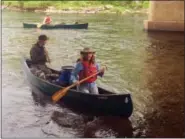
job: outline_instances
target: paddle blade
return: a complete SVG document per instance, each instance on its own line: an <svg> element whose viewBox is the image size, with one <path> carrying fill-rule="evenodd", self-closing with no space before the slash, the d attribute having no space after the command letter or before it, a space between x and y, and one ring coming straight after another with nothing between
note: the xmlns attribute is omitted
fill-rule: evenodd
<svg viewBox="0 0 185 139"><path fill-rule="evenodd" d="M37 24L37 28L40 28L42 25L43 24Z"/></svg>
<svg viewBox="0 0 185 139"><path fill-rule="evenodd" d="M53 95L52 98L53 102L55 103L59 100L66 94L69 89L68 87L66 88L65 88L61 90L60 90Z"/></svg>

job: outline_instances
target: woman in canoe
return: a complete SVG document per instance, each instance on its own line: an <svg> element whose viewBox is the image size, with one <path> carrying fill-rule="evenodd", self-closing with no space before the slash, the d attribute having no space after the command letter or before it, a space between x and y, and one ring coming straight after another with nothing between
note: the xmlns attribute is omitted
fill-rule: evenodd
<svg viewBox="0 0 185 139"><path fill-rule="evenodd" d="M52 20L50 16L48 15L50 14L46 14L46 17L44 19L43 24L51 24Z"/></svg>
<svg viewBox="0 0 185 139"><path fill-rule="evenodd" d="M78 91L84 92L86 93L99 94L97 84L94 82L97 80L97 76L96 76L93 77L81 84L80 85L78 80L81 80L97 72L101 71L101 72L98 76L103 76L105 68L100 69L99 65L95 62L95 51L89 48L84 48L82 52L81 50L81 58L78 60L76 65L73 71L72 70L71 78L71 82L74 83L76 82L78 85Z"/></svg>

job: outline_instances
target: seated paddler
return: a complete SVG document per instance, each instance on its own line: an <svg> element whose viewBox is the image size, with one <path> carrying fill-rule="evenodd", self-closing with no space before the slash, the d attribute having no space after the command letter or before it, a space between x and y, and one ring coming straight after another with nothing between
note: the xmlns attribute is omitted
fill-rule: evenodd
<svg viewBox="0 0 185 139"><path fill-rule="evenodd" d="M48 37L45 35L40 35L38 38L38 40L32 47L30 51L30 57L32 61L32 67L37 68L35 69L41 70L46 76L46 74L50 74L52 73L50 69L46 66L46 62L49 62L50 64L50 59L48 53L48 52L45 47L46 42L47 44Z"/></svg>
<svg viewBox="0 0 185 139"><path fill-rule="evenodd" d="M71 78L70 79L71 83L76 83L78 85L77 88L78 91L86 93L99 94L97 84L96 85L97 76L101 76L102 77L104 73L105 69L105 68L100 69L100 68L99 64L95 62L95 51L89 48L84 48L81 52L81 58L79 59L78 60L71 74ZM79 80L81 80L93 74L100 71L102 71L99 74L91 78L80 84L79 85Z"/></svg>

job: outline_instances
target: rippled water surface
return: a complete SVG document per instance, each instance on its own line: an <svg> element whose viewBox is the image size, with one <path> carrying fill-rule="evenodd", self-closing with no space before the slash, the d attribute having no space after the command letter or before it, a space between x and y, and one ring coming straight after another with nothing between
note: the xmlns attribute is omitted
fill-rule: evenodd
<svg viewBox="0 0 185 139"><path fill-rule="evenodd" d="M148 33L143 31L143 20L147 19L147 15L143 14L128 14L124 15L106 14L91 14L87 15L79 14L58 14L52 15L53 21L60 22L73 23L78 20L80 22L89 22L89 30L51 30L29 29L22 28L22 22L38 22L42 20L45 15L37 13L3 11L2 14L2 100L2 136L5 137L184 137L184 42L184 34L176 33L161 33L163 32ZM29 56L29 51L32 45L40 34L46 34L50 38L47 45L52 62L50 66L57 69L64 65L74 64L79 55L79 51L85 47L91 47L96 50L97 62L108 65L108 70L105 74L104 78L98 80L98 85L118 93L130 92L132 96L134 107L133 115L128 119L116 117L97 117L94 121L88 122L84 117L69 110L50 103L47 97L43 96L39 93L32 92L25 79L21 67L20 60L22 56Z"/></svg>

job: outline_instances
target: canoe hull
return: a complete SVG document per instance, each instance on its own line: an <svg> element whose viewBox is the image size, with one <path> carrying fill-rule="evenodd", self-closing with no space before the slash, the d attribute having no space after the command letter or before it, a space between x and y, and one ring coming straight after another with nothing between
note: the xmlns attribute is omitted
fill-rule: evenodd
<svg viewBox="0 0 185 139"><path fill-rule="evenodd" d="M77 91L73 89L69 90L67 94L63 97L61 98L60 103L73 110L76 112L93 115L100 116L117 116L130 117L132 113L133 109L132 99L131 98L130 94L114 94L102 88L99 88L100 95L88 94L81 92L77 92ZM34 87L35 88L41 92L48 96L52 96L55 92L61 89L62 89L62 87L55 85L41 79L40 79L32 74L29 69L25 60L25 59L22 60L23 70L31 88L35 91Z"/></svg>
<svg viewBox="0 0 185 139"><path fill-rule="evenodd" d="M68 24L63 24L49 25L43 25L39 28L42 29L87 29L88 27L88 23L84 23L86 24L70 24L66 25ZM26 28L37 28L37 24L25 23L23 23L23 27Z"/></svg>

